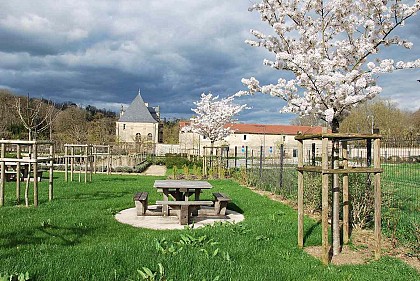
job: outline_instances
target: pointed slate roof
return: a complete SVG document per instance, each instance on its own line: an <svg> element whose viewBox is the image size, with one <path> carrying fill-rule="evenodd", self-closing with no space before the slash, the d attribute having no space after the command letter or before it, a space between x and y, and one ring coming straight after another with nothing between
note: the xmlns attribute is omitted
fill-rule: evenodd
<svg viewBox="0 0 420 281"><path fill-rule="evenodd" d="M158 121L154 119L149 111L148 107L145 104L143 99L140 94L140 90L138 94L136 97L118 121L121 122L129 122L150 123L158 123Z"/></svg>

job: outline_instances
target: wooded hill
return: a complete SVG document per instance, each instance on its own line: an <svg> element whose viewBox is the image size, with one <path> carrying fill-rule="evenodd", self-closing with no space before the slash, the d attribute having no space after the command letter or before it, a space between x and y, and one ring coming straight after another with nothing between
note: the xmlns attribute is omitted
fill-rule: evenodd
<svg viewBox="0 0 420 281"><path fill-rule="evenodd" d="M82 143L105 144L113 143L116 139L115 130L115 123L119 115L112 111L105 109L99 109L91 105L85 107L81 107L70 101L62 103L58 103L50 100L33 98L29 96L19 96L8 90L4 89L0 89L0 138L11 139L29 139L29 132L28 127L32 128L34 136L31 138L44 139L50 139L54 141L59 145L67 143ZM179 124L179 120L164 120L163 127L164 142L173 144L178 143Z"/></svg>

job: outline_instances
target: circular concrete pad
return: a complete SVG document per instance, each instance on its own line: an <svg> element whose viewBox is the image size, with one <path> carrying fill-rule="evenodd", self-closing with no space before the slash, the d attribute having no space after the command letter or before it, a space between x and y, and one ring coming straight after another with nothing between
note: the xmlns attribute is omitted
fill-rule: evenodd
<svg viewBox="0 0 420 281"><path fill-rule="evenodd" d="M184 229L185 227L184 225L180 225L178 217L174 216L169 216L165 217L156 215L150 216L137 216L136 212L136 208L131 208L123 210L115 215L116 220L122 223L131 225L137 227L160 230L167 230ZM217 222L226 222L237 223L244 220L244 216L241 214L227 209L226 216L222 217L207 216L201 215L197 217L194 217L194 224L190 224L189 227L193 226L195 228L203 227L203 226ZM153 205L148 207L152 209L158 207Z"/></svg>

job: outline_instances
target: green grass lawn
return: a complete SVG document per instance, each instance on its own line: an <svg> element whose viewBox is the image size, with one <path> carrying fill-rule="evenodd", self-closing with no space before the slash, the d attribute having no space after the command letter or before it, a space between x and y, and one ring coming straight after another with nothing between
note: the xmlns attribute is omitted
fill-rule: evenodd
<svg viewBox="0 0 420 281"><path fill-rule="evenodd" d="M175 280L275 280L420 280L418 273L399 260L385 257L380 260L357 266L326 266L297 247L297 214L293 209L255 193L229 180L211 181L214 190L204 192L202 199L212 199L211 192L222 191L234 198L230 207L245 214L245 220L238 225L220 224L209 228L162 231L137 228L119 223L114 219L115 212L135 206L131 198L136 191L148 191L150 204L161 197L153 188L153 182L160 177L95 175L92 183L64 183L62 173L55 173L55 200L49 203L47 181L41 182L39 208L14 206L15 183L7 183L5 207L0 207L0 274L28 271L33 280L143 280L136 270L146 267L156 272L159 263L163 265L168 279ZM306 234L305 246L321 244L320 226L313 220L305 219L305 230L312 230Z"/></svg>

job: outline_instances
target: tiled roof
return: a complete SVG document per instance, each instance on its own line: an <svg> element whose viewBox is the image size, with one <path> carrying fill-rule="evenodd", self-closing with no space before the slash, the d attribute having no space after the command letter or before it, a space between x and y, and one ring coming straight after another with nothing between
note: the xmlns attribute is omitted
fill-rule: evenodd
<svg viewBox="0 0 420 281"><path fill-rule="evenodd" d="M129 122L150 123L157 123L158 121L154 118L153 117L148 108L145 104L139 92L135 99L132 102L118 121L119 122Z"/></svg>
<svg viewBox="0 0 420 281"><path fill-rule="evenodd" d="M313 126L315 127L307 126L285 125L275 125L253 124L230 124L229 127L237 133L265 134L280 135L278 134L285 135L295 135L299 133L306 134L317 134L322 132L322 126Z"/></svg>
<svg viewBox="0 0 420 281"><path fill-rule="evenodd" d="M227 126L229 127L237 133L259 134L276 135L297 135L299 132L303 134L319 134L323 131L321 126L308 126L286 125L275 125L253 124L228 124ZM181 121L180 126L181 128L190 124L188 121Z"/></svg>

